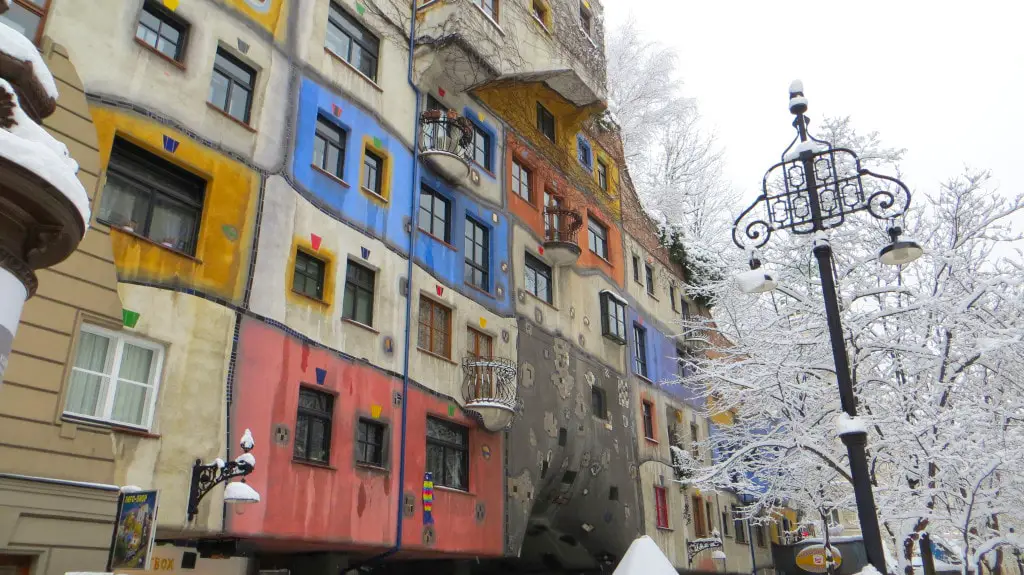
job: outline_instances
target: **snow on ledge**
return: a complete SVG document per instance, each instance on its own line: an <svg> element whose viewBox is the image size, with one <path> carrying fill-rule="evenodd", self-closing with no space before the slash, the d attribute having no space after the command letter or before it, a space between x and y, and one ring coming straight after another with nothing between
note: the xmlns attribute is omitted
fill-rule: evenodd
<svg viewBox="0 0 1024 575"><path fill-rule="evenodd" d="M91 213L88 197L85 190L73 171L64 164L64 159L60 158L47 146L0 129L0 156L32 172L53 186L69 200L80 213L84 227L83 232L88 228Z"/></svg>
<svg viewBox="0 0 1024 575"><path fill-rule="evenodd" d="M861 417L850 417L845 411L836 418L837 435L841 436L845 435L866 434L868 425L867 421Z"/></svg>
<svg viewBox="0 0 1024 575"><path fill-rule="evenodd" d="M787 162L798 160L802 152L807 151L814 153L820 153L828 150L828 145L812 140L808 140L799 143L791 149L783 156L783 160Z"/></svg>
<svg viewBox="0 0 1024 575"><path fill-rule="evenodd" d="M54 78L42 58L35 45L23 35L0 21L0 52L5 54L17 60L31 62L33 74L37 80L51 98L58 99L59 95ZM1 4L8 0L0 0Z"/></svg>

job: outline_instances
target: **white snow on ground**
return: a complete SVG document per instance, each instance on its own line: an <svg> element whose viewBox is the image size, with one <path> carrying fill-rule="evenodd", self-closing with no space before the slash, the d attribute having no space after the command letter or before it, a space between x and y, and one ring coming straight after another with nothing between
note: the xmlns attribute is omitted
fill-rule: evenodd
<svg viewBox="0 0 1024 575"><path fill-rule="evenodd" d="M634 540L624 555L612 575L679 575L676 570L654 541L648 536L643 536Z"/></svg>
<svg viewBox="0 0 1024 575"><path fill-rule="evenodd" d="M867 433L867 421L861 417L851 417L844 412L836 418L837 435L842 436L842 435L853 434Z"/></svg>
<svg viewBox="0 0 1024 575"><path fill-rule="evenodd" d="M49 96L56 100L59 95L53 76L43 61L36 47L23 34L0 22L0 51L18 60L31 62L34 75Z"/></svg>

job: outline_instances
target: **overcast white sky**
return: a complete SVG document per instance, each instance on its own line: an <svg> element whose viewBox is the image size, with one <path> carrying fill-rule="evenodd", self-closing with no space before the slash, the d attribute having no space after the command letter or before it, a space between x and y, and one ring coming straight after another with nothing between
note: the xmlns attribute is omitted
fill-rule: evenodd
<svg viewBox="0 0 1024 575"><path fill-rule="evenodd" d="M799 2L771 0L604 0L607 26L615 26L632 16L652 39L677 49L684 95L696 98L706 126L715 131L719 145L726 150L727 178L750 199L758 192L763 172L775 162L794 135L787 106L790 80L803 79L812 122L825 116L851 116L858 131L879 130L885 145L908 148L902 174L911 190L934 191L938 183L961 171L964 165L990 169L1004 193L1024 192L1024 31L1024 3L1020 0L988 0L958 1L880 0Z"/></svg>

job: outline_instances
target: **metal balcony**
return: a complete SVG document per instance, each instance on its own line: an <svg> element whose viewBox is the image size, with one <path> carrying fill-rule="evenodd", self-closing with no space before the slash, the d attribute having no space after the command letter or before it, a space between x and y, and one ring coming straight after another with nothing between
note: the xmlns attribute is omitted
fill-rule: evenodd
<svg viewBox="0 0 1024 575"><path fill-rule="evenodd" d="M470 121L450 111L428 110L421 114L420 155L444 176L457 183L465 183L470 175L470 147L473 141L474 132Z"/></svg>
<svg viewBox="0 0 1024 575"><path fill-rule="evenodd" d="M506 428L512 420L515 411L517 390L517 365L513 360L506 358L489 358L474 356L468 356L463 359L464 382L463 387L463 396L466 403L466 408L479 416L484 427L491 431L498 431Z"/></svg>
<svg viewBox="0 0 1024 575"><path fill-rule="evenodd" d="M570 209L554 207L546 207L544 212L545 222L545 234L544 249L546 258L557 266L561 266L575 264L581 253L581 249L577 242L578 232L582 225L582 218L578 212Z"/></svg>

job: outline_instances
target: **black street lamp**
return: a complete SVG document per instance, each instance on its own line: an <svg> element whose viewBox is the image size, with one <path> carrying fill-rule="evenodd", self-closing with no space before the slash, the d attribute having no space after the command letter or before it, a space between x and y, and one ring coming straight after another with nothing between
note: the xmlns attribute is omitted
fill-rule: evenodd
<svg viewBox="0 0 1024 575"><path fill-rule="evenodd" d="M236 477L241 478L239 482L228 483L225 489L224 503L256 503L260 501L259 493L245 482L245 477L253 471L256 462L255 458L250 452L255 444L250 430L246 429L239 443L243 453L230 462L218 458L211 464L203 464L201 459L197 459L193 466L187 510L188 521L192 522L198 513L200 500L216 485Z"/></svg>
<svg viewBox="0 0 1024 575"><path fill-rule="evenodd" d="M765 245L773 232L783 230L800 235L813 235L814 241L813 252L817 260L824 298L827 321L842 408L849 420L840 428L840 438L847 447L865 550L869 561L881 574L886 572L882 542L866 456L867 429L856 421L856 401L840 318L840 312L832 264L832 250L825 231L842 225L847 216L864 210L876 219L889 220L891 244L882 249L878 259L886 265L901 265L912 262L922 255L923 249L915 242L898 239L903 230L894 222L906 213L910 200L909 189L898 179L874 173L862 167L855 152L812 137L808 134L807 103L800 80L790 85L789 111L796 116L793 124L799 134L782 155L782 160L765 173L762 195L734 221L732 233L736 246L751 251L750 270L737 277L740 288L749 293L767 292L775 287L776 280L762 269L755 250ZM764 214L753 215L757 207L763 207Z"/></svg>

